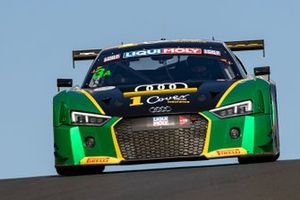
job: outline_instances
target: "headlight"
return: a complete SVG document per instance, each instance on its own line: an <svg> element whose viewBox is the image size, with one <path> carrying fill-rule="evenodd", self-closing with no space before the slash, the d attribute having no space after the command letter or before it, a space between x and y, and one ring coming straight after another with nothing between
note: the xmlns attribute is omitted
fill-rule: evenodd
<svg viewBox="0 0 300 200"><path fill-rule="evenodd" d="M98 126L102 126L108 120L112 117L108 116L101 115L88 113L78 112L73 111L71 114L72 119L72 123L74 124L81 125L87 125Z"/></svg>
<svg viewBox="0 0 300 200"><path fill-rule="evenodd" d="M249 99L248 101L241 102L239 103L233 104L210 110L210 112L214 113L217 116L221 118L223 118L237 116L251 114L252 112L252 103Z"/></svg>

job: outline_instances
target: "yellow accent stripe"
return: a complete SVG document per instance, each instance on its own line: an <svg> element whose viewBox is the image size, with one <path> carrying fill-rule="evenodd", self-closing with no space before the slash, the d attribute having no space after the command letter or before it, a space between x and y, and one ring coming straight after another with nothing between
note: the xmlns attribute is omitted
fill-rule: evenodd
<svg viewBox="0 0 300 200"><path fill-rule="evenodd" d="M210 141L211 131L212 122L210 118L209 118L205 115L202 113L198 113L201 115L206 119L208 120L208 124L206 136L205 138L205 142L203 150L201 156L203 155L205 156L208 152L209 145Z"/></svg>
<svg viewBox="0 0 300 200"><path fill-rule="evenodd" d="M115 121L111 127L111 133L115 149L117 156L118 159L120 160L124 160L123 155L122 157L121 151L119 145L117 141L116 134L114 128L114 126L123 118L119 118L116 122Z"/></svg>
<svg viewBox="0 0 300 200"><path fill-rule="evenodd" d="M231 47L253 47L260 46L258 47L263 46L261 43L251 43L249 44L234 44L226 45L230 48Z"/></svg>
<svg viewBox="0 0 300 200"><path fill-rule="evenodd" d="M216 108L220 107L224 100L227 96L237 85L243 81L245 80L243 79L241 80L239 80L233 83L225 92L222 96L218 103L217 102Z"/></svg>
<svg viewBox="0 0 300 200"><path fill-rule="evenodd" d="M123 96L126 97L140 96L151 95L160 94L177 93L193 93L197 92L198 88L182 88L178 89L173 89L157 90L142 91L132 92L127 92L123 93Z"/></svg>
<svg viewBox="0 0 300 200"><path fill-rule="evenodd" d="M92 102L102 115L105 115L105 113L96 100L86 91L82 89L80 91Z"/></svg>
<svg viewBox="0 0 300 200"><path fill-rule="evenodd" d="M119 48L123 48L128 47L136 46L139 44L135 43L126 43L128 44L123 44L117 47Z"/></svg>

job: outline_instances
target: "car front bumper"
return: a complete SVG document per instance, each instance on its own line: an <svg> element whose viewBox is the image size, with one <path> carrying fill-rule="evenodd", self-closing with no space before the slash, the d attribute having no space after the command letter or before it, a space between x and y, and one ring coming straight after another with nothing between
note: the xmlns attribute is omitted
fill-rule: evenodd
<svg viewBox="0 0 300 200"><path fill-rule="evenodd" d="M208 111L196 114L199 120L191 127L186 127L186 129L179 127L175 127L171 132L165 129L151 129L146 132L141 130L132 128L127 120L117 117L113 117L103 127L89 126L76 126L62 125L54 128L55 152L55 161L57 166L104 165L127 164L173 161L194 160L247 156L253 156L267 154L272 154L274 150L272 144L272 128L271 115L262 113L221 119ZM95 140L95 146L89 149L85 144L85 139L92 136ZM229 133L232 128L236 128L240 130L240 137L236 138L232 138Z"/></svg>

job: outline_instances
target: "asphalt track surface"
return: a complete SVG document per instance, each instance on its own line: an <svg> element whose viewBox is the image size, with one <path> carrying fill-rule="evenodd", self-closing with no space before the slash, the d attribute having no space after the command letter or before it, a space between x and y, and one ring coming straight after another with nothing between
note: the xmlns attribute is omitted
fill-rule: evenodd
<svg viewBox="0 0 300 200"><path fill-rule="evenodd" d="M127 199L132 200L155 199L178 199L182 200L195 199L199 200L204 199L210 200L219 199L225 200L229 199L248 200L292 200L290 199L300 200L300 160L292 160L288 161L278 161L274 163L253 164L243 165L229 165L197 167L186 167L169 169L117 172L109 172L98 175L91 175L71 177L62 177L56 176L16 179L0 180L0 200L31 199L41 200L56 199L100 199Z"/></svg>

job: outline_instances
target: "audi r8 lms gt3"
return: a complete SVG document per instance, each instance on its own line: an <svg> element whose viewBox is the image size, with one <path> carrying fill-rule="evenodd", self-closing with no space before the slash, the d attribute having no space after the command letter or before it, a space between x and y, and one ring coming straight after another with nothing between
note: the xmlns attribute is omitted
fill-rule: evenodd
<svg viewBox="0 0 300 200"><path fill-rule="evenodd" d="M86 60L93 60L82 85L58 93L53 100L54 116L55 166L58 174L65 175L85 174L102 172L106 165L192 160L237 157L240 163L276 161L279 156L279 145L276 98L276 86L270 79L270 71L269 67L254 68L254 76L248 75L243 65L232 51L251 50L264 50L264 40L251 40L245 41L223 42L200 40L161 40L161 41L122 45L115 47L104 49L73 51L73 61ZM72 79L57 79L58 87L72 86Z"/></svg>

